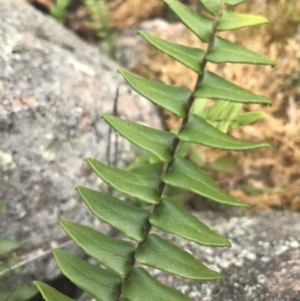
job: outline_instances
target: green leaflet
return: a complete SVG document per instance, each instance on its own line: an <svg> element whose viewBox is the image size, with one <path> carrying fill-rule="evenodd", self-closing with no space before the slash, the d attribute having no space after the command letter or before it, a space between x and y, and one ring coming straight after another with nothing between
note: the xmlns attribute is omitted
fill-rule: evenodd
<svg viewBox="0 0 300 301"><path fill-rule="evenodd" d="M240 140L236 138L230 136L222 132L210 124L199 116L194 115L190 115L186 126L183 130L178 136L180 140L191 142L208 146L215 148L226 150L239 151L250 150L258 148L266 147L270 147L270 145L266 143L257 143ZM201 135L198 134L201 133Z"/></svg>
<svg viewBox="0 0 300 301"><path fill-rule="evenodd" d="M125 70L119 70L118 72L122 75L130 86L137 92L155 104L171 112L180 117L184 117L187 103L189 98L191 95L191 91L185 88L163 84L158 82L147 80L133 74ZM197 49L197 51L192 50L197 54L195 61L199 62L198 56L203 57L203 54L201 50ZM144 37L152 36L146 33ZM154 40L159 38L152 37ZM193 61L191 58L191 62Z"/></svg>
<svg viewBox="0 0 300 301"><path fill-rule="evenodd" d="M226 247L230 247L229 241L218 234L212 230L207 226L190 213L187 211L174 204L175 203L164 198L156 211L152 213L149 219L150 223L156 227L165 231L179 236L191 241L193 241L201 245L210 246Z"/></svg>
<svg viewBox="0 0 300 301"><path fill-rule="evenodd" d="M127 168L127 170L129 170L135 173L147 176L158 176L162 173L163 163L161 162L156 162L159 161L156 157L148 153L146 153L137 157ZM155 162L151 163L154 158Z"/></svg>
<svg viewBox="0 0 300 301"><path fill-rule="evenodd" d="M176 136L170 132L162 131L153 128L138 124L134 122L126 120L110 115L103 115L102 118L111 126L122 136L143 149L148 151L153 154L163 162L169 162L171 159L171 148L173 141Z"/></svg>
<svg viewBox="0 0 300 301"><path fill-rule="evenodd" d="M180 292L165 286L158 281L142 268L135 268L129 275L128 279L125 280L122 286L122 292L125 297L131 301L192 301L189 298Z"/></svg>
<svg viewBox="0 0 300 301"><path fill-rule="evenodd" d="M168 174L167 174L162 178L165 183L173 186L188 190L222 204L249 208L250 206L235 199L222 190L206 173L192 163L182 158L176 158L172 167Z"/></svg>
<svg viewBox="0 0 300 301"><path fill-rule="evenodd" d="M192 31L204 42L208 42L210 34L212 30L213 26L213 20L210 19L194 11L193 10L177 1L171 0L163 0L174 12L185 25Z"/></svg>
<svg viewBox="0 0 300 301"><path fill-rule="evenodd" d="M197 115L202 116L201 114L203 113L207 105L208 101L208 99L207 99L198 98L194 100L190 114L194 114Z"/></svg>
<svg viewBox="0 0 300 301"><path fill-rule="evenodd" d="M148 164L155 164L157 163L162 164L162 162L155 156L154 155L147 152L137 157L127 168L129 170L134 170L141 165Z"/></svg>
<svg viewBox="0 0 300 301"><path fill-rule="evenodd" d="M219 9L222 2L222 0L200 0L200 1L203 5L206 10L213 15L216 15ZM246 1L247 0L226 0L228 1L224 1L228 4L234 6Z"/></svg>
<svg viewBox="0 0 300 301"><path fill-rule="evenodd" d="M199 167L203 167L204 166L206 161L205 158L201 152L197 149L196 145L193 144L191 148L189 156L188 155L189 160Z"/></svg>
<svg viewBox="0 0 300 301"><path fill-rule="evenodd" d="M242 104L233 102L227 101L218 100L213 106L198 114L194 114L201 117L216 128L220 130L221 132L226 133L227 133L229 125L230 125L233 119L237 116L239 112L242 107Z"/></svg>
<svg viewBox="0 0 300 301"><path fill-rule="evenodd" d="M128 242L121 240L109 237L99 232L85 226L80 225L66 221L61 221L60 224L63 229L84 251L102 264L107 268L121 275L125 275L127 273L131 270L131 263L135 249L134 245Z"/></svg>
<svg viewBox="0 0 300 301"><path fill-rule="evenodd" d="M214 45L212 50L207 57L207 60L214 63L239 63L258 64L274 66L276 64L268 58L253 51L247 49L243 47L220 37L215 37Z"/></svg>
<svg viewBox="0 0 300 301"><path fill-rule="evenodd" d="M46 301L75 301L75 300L68 297L59 292L50 286L44 283L38 281L34 281L35 285L37 286L43 297Z"/></svg>
<svg viewBox="0 0 300 301"><path fill-rule="evenodd" d="M203 80L200 87L194 94L195 97L205 98L222 99L240 103L252 103L267 104L271 104L271 101L267 98L255 94L234 84L211 72L205 72Z"/></svg>
<svg viewBox="0 0 300 301"><path fill-rule="evenodd" d="M5 255L3 254L9 253L19 248L22 244L21 242L14 240L7 239L3 238L0 237L0 255Z"/></svg>
<svg viewBox="0 0 300 301"><path fill-rule="evenodd" d="M235 6L242 3L246 1L247 0L227 0L227 4L234 6Z"/></svg>
<svg viewBox="0 0 300 301"><path fill-rule="evenodd" d="M210 123L214 126L220 131L224 133L227 133L230 123L230 121L228 120L224 121L223 121L215 123Z"/></svg>
<svg viewBox="0 0 300 301"><path fill-rule="evenodd" d="M83 187L78 187L77 191L93 214L100 219L106 222L118 230L126 236L135 240L139 241L143 241L146 236L146 227L149 215L149 211L139 208L135 207L115 198L93 190Z"/></svg>
<svg viewBox="0 0 300 301"><path fill-rule="evenodd" d="M175 155L177 157L186 157L188 154L192 145L191 143L183 141L180 141Z"/></svg>
<svg viewBox="0 0 300 301"><path fill-rule="evenodd" d="M235 119L231 122L230 127L234 129L238 127L246 125L251 124L267 116L266 115L264 112L256 111L258 112L248 112L240 114L234 118Z"/></svg>
<svg viewBox="0 0 300 301"><path fill-rule="evenodd" d="M222 0L200 0L200 1L203 5L207 12L208 12L213 15L215 15L217 14L219 9L222 2Z"/></svg>
<svg viewBox="0 0 300 301"><path fill-rule="evenodd" d="M99 177L104 181L119 191L125 194L138 199L146 203L155 204L159 203L159 196L157 190L160 180L158 177L150 176L143 176L129 171L116 168L110 167L92 158L85 159L85 160Z"/></svg>
<svg viewBox="0 0 300 301"><path fill-rule="evenodd" d="M138 174L148 176L158 176L161 174L162 170L162 164L160 163L152 163L154 164L148 163L144 163L146 164L142 164L139 166L136 165L133 167L128 168L128 170L132 171Z"/></svg>
<svg viewBox="0 0 300 301"><path fill-rule="evenodd" d="M209 164L208 168L211 170L221 171L224 172L231 173L237 170L238 165L235 159L232 155L228 154L225 155L220 157L213 162L214 163Z"/></svg>
<svg viewBox="0 0 300 301"><path fill-rule="evenodd" d="M199 114L193 114L204 118L209 121L213 122L214 121L230 119L231 118L227 115L230 113L231 115L232 111L232 105L237 105L239 110L241 109L242 105L243 104L230 102L231 101L218 100L210 107L206 109L202 112Z"/></svg>
<svg viewBox="0 0 300 301"><path fill-rule="evenodd" d="M173 201L177 204L182 204L193 197L193 193L190 192L179 188L166 185L164 190L163 197L167 198Z"/></svg>
<svg viewBox="0 0 300 301"><path fill-rule="evenodd" d="M213 106L207 109L199 114L193 114L199 116L210 122L217 122L229 120L230 121L234 119L238 114L241 108L242 108L242 104L240 103L234 103L234 102L218 100Z"/></svg>
<svg viewBox="0 0 300 301"><path fill-rule="evenodd" d="M181 45L174 43L169 42L143 31L137 32L149 43L157 49L168 55L193 70L197 73L201 73L201 65L200 63L204 56L204 51L198 48L194 48Z"/></svg>
<svg viewBox="0 0 300 301"><path fill-rule="evenodd" d="M242 14L231 11L223 11L223 13L220 21L217 27L217 31L233 30L245 27L253 26L268 23L267 19L261 16Z"/></svg>
<svg viewBox="0 0 300 301"><path fill-rule="evenodd" d="M76 256L72 254L62 250L57 249L52 252L58 265L65 276L69 278L72 282L95 298L99 301L118 301L118 292L120 288L122 282L120 277L116 274L108 270L105 270L88 263Z"/></svg>
<svg viewBox="0 0 300 301"><path fill-rule="evenodd" d="M135 254L135 258L139 263L143 264L178 275L185 278L203 280L217 280L221 279L221 275L218 273L211 270L204 265L196 259L189 253L183 250L179 247L166 241L155 234L150 234L145 242L141 248L137 249Z"/></svg>

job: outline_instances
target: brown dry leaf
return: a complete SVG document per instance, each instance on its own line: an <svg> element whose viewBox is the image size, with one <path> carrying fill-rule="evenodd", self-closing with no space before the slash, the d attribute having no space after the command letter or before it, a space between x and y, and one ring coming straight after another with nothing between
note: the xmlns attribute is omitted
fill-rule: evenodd
<svg viewBox="0 0 300 301"><path fill-rule="evenodd" d="M123 1L118 0L114 0L109 2L108 3L112 17L111 21L114 28L118 29L122 29L134 24L140 21L155 17L157 17L161 14L163 9L163 5L162 1L158 0L121 0Z"/></svg>
<svg viewBox="0 0 300 301"><path fill-rule="evenodd" d="M109 28L116 30L123 29L140 21L159 16L162 12L164 6L161 0L150 0L146 1L142 0L111 0L106 2L107 12L110 17L109 20ZM88 8L83 1L73 0L70 5L66 19L66 26L77 33L91 43L96 43L98 40L93 29L92 22ZM41 1L48 1L46 0L38 0Z"/></svg>

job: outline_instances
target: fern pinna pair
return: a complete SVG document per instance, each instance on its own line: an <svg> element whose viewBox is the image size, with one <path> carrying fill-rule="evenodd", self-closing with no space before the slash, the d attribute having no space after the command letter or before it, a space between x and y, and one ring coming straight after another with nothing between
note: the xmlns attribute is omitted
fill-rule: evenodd
<svg viewBox="0 0 300 301"><path fill-rule="evenodd" d="M63 250L54 250L53 253L59 267L69 279L98 301L183 301L192 299L176 290L165 286L149 274L142 266L147 266L178 275L185 278L201 280L214 280L221 279L221 275L210 269L179 247L170 243L153 232L155 228L171 233L204 246L217 247L230 247L230 241L216 233L190 213L178 206L167 193L173 187L189 191L219 203L235 206L248 206L227 194L195 164L186 159L182 151L185 145L193 143L230 151L241 151L270 146L268 144L241 141L226 134L227 129L252 122L262 117L261 112L237 114L243 103L271 104L269 100L237 86L211 72L205 71L206 63L243 63L273 65L272 60L217 36L218 32L266 23L266 19L260 16L244 15L227 10L245 1L241 0L200 0L207 13L205 16L174 0L163 0L189 29L203 42L208 43L205 50L189 47L168 42L143 31L138 33L153 46L195 71L198 75L194 90L164 84L143 79L124 70L119 71L131 87L148 100L182 118L181 127L177 133L162 131L109 115L101 116L118 133L147 152L142 158L138 168L120 169L108 166L93 159L85 160L101 179L120 192L130 197L135 202L129 203L88 188L78 187L77 191L94 215L122 233L127 238L124 240L112 238L87 227L61 220L62 228L85 252L100 263L101 267L89 263ZM73 300L41 282L35 282L46 301L68 301ZM214 106L206 110L203 105L207 99L217 100ZM145 204L142 207L136 200ZM152 176L146 173L151 170Z"/></svg>

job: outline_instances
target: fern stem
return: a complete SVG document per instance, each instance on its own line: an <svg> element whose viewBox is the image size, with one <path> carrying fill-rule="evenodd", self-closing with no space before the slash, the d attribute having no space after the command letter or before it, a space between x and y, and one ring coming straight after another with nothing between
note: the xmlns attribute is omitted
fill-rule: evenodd
<svg viewBox="0 0 300 301"><path fill-rule="evenodd" d="M196 90L200 87L203 79L204 72L207 62L207 57L213 49L215 35L217 31L217 27L219 23L222 16L223 11L225 4L225 0L223 0L223 1L216 16L215 20L209 40L209 42L202 61L201 62L201 71L197 78L193 91L193 92L188 100L187 106L186 108L185 117L183 118L179 132L183 131L188 121L188 118L193 104L195 99L193 95ZM172 159L167 165L163 173L163 174L167 174L171 168L175 157L176 151L177 151L180 140L176 137L173 142L171 153ZM159 187L159 191L160 197L162 197L165 186L165 182L161 182ZM159 206L160 205L155 205L154 208Z"/></svg>
<svg viewBox="0 0 300 301"><path fill-rule="evenodd" d="M196 90L200 87L203 79L204 73L205 68L207 63L207 57L212 50L214 43L215 36L217 31L217 27L221 19L225 4L226 0L223 0L215 19L204 56L201 62L201 71L197 78L193 91L193 92L189 98L186 109L185 116L182 121L179 133L184 129L187 123L190 112L195 99L193 95ZM166 166L161 176L167 174L172 167L179 144L180 141L179 138L175 137L171 149L171 154L172 160L166 164ZM143 241L139 242L136 246L136 250L143 246L153 226L148 222L146 229L146 237ZM166 185L163 181L161 181L158 188L158 192L161 200L163 195ZM127 280L131 271L136 266L136 261L133 256L132 263L132 268L123 278L123 282ZM151 213L153 213L159 208L160 204L157 204L152 207ZM120 292L119 299L123 293Z"/></svg>

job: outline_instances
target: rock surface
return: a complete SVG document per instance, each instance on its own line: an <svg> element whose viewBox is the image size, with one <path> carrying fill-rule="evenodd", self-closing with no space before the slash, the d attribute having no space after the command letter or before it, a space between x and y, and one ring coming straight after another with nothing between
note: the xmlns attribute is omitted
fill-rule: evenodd
<svg viewBox="0 0 300 301"><path fill-rule="evenodd" d="M205 211L196 214L202 221L227 238L231 241L233 247L216 249L204 247L168 236L172 242L191 252L201 261L213 269L221 273L223 277L222 281L205 282L201 283L197 281L187 280L155 271L154 275L161 281L180 290L191 297L195 301L300 301L300 214L288 211L284 212L271 211L248 214L232 210L225 212L217 212Z"/></svg>
<svg viewBox="0 0 300 301"><path fill-rule="evenodd" d="M73 34L60 26L56 21L43 15L21 0L1 0L0 19L0 186L1 203L6 204L6 209L0 220L0 226L3 236L23 241L22 252L31 252L37 248L46 249L65 240L65 235L57 224L59 219L66 219L83 223L92 223L93 219L84 204L80 201L75 192L75 187L81 185L97 189L100 183L96 176L92 174L83 159L90 156L101 161L107 160L108 126L98 117L104 113L112 112L116 90L120 86L120 96L118 102L118 112L121 116L159 128L161 124L155 109L148 101L131 92L121 78L116 72L119 66L103 55L95 48L87 45ZM32 265L28 272L32 273L32 278L52 278L56 275L46 259L39 265ZM120 154L119 166L123 165L137 155L137 149L132 147L127 141L121 140L119 148Z"/></svg>
<svg viewBox="0 0 300 301"><path fill-rule="evenodd" d="M273 211L250 213L230 208L222 208L222 211L210 211L194 212L198 218L217 232L230 240L232 248L214 248L202 247L198 245L162 232L157 232L161 236L191 253L199 260L212 269L221 273L223 277L223 281L214 281L202 282L191 280L185 280L179 277L149 268L148 271L160 281L169 286L181 291L187 295L194 301L300 301L300 214L289 211L283 212ZM84 295L79 301L91 301L90 297Z"/></svg>

